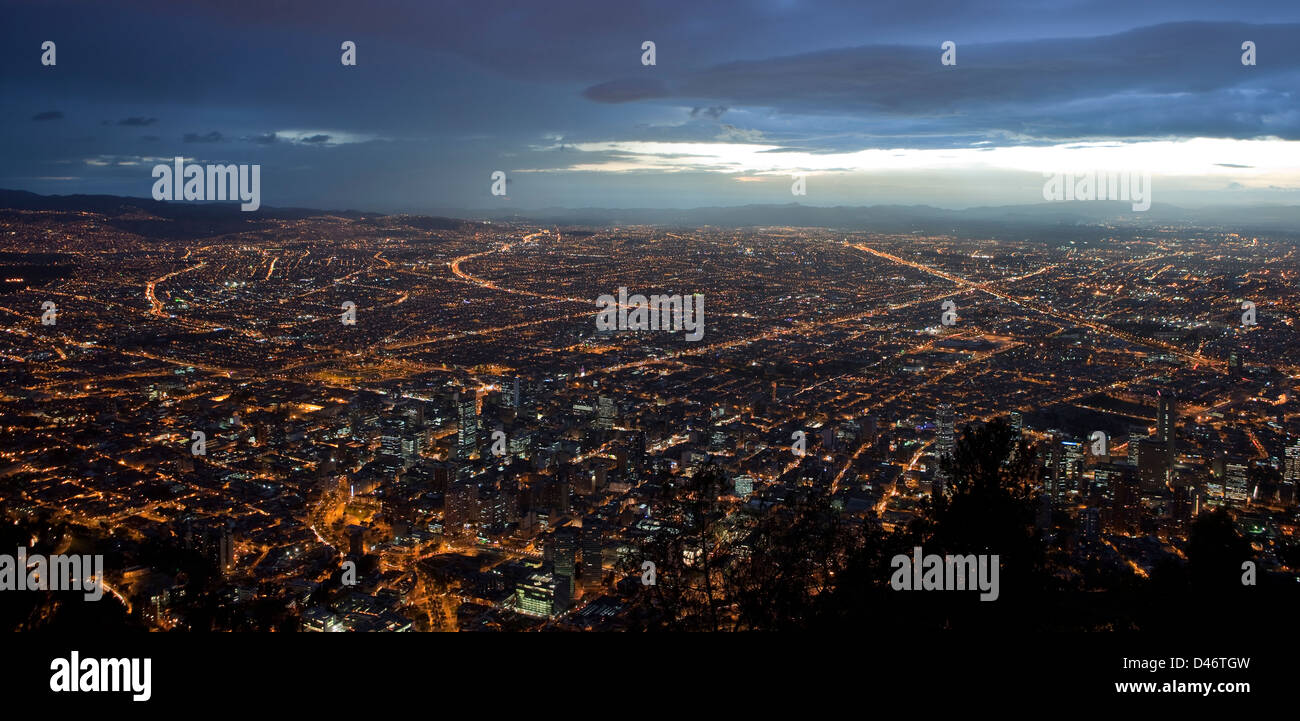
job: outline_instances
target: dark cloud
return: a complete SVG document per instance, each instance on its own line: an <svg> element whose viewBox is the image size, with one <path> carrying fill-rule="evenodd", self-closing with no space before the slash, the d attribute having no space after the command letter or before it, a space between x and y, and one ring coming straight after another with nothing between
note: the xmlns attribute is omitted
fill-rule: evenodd
<svg viewBox="0 0 1300 721"><path fill-rule="evenodd" d="M701 115L715 120L719 119L727 112L728 108L724 106L714 106L705 108L697 107L691 108L690 117L695 118Z"/></svg>
<svg viewBox="0 0 1300 721"><path fill-rule="evenodd" d="M447 207L481 207L490 170L556 169L602 161L605 155L571 148L604 141L742 142L760 137L779 152L837 153L872 148L986 147L1107 138L1296 137L1300 6L1295 0L981 0L871 0L567 0L557 3L481 0L470 3L421 3L404 0L280 0L257 4L257 13L229 0L193 0L180 10L173 0L45 0L6 5L0 47L23 49L43 28L56 27L70 56L56 70L25 61L5 65L4 98L67 113L59 123L33 123L27 110L0 117L0 187L68 191L29 178L63 176L87 157L175 156L180 141L251 153L269 168L266 204L420 210L437 201ZM754 184L735 183L721 174L612 173L573 171L511 189L513 203L566 204L750 202ZM169 128L226 128L177 137L106 131L75 144L68 138L90 136L105 117L166 115ZM148 193L135 166L88 166L77 192ZM359 42L361 65L344 70L338 60L343 38ZM1257 43L1259 66L1240 66L1240 44L1247 38ZM957 41L958 67L941 67L939 43ZM657 66L640 65L645 39L657 42ZM317 143L300 138L301 128L333 136ZM938 190L914 192L914 202L931 202ZM334 177L365 177L366 183L338 184ZM346 135L383 142L336 142ZM278 138L266 128L300 130Z"/></svg>
<svg viewBox="0 0 1300 721"><path fill-rule="evenodd" d="M662 79L622 79L591 86L582 95L590 100L611 103L652 100L724 101L719 107L767 107L784 113L859 116L867 122L886 119L900 131L928 125L936 131L1002 131L1043 138L1162 136L1184 134L1229 137L1277 136L1300 139L1300 120L1293 93L1267 89L1292 86L1300 79L1299 25L1261 25L1193 22L1153 26L1100 37L957 45L957 66L941 66L939 43L929 47L877 45L722 64L700 70L673 73ZM1271 51L1267 65L1245 67L1240 64L1241 42L1247 37Z"/></svg>
<svg viewBox="0 0 1300 721"><path fill-rule="evenodd" d="M212 143L224 141L223 135L217 131L212 131L203 135L195 133L186 133L183 137L183 142L188 143Z"/></svg>
<svg viewBox="0 0 1300 721"><path fill-rule="evenodd" d="M129 117L119 120L118 124L119 126L142 127L153 125L159 120L153 117Z"/></svg>
<svg viewBox="0 0 1300 721"><path fill-rule="evenodd" d="M46 111L38 113L32 116L32 121L44 121L55 120L64 118L63 112L51 110L53 111Z"/></svg>
<svg viewBox="0 0 1300 721"><path fill-rule="evenodd" d="M665 98L675 95L662 80L655 78L626 78L611 81L590 87L583 91L583 96L591 100L608 103L620 103L659 98Z"/></svg>
<svg viewBox="0 0 1300 721"><path fill-rule="evenodd" d="M332 136L325 134L317 134L309 136L300 139L300 143L317 144L328 143Z"/></svg>

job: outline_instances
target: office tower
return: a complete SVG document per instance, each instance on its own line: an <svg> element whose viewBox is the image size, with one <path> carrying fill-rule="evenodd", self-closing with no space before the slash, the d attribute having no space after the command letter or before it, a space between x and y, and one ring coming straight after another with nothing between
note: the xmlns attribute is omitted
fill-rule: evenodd
<svg viewBox="0 0 1300 721"><path fill-rule="evenodd" d="M1142 491L1149 493L1154 493L1164 486L1170 467L1168 452L1168 445L1159 438L1144 438L1138 442L1138 469Z"/></svg>
<svg viewBox="0 0 1300 721"><path fill-rule="evenodd" d="M1139 461L1141 442L1147 437L1144 433L1130 432L1128 435L1126 464L1135 467L1139 465Z"/></svg>
<svg viewBox="0 0 1300 721"><path fill-rule="evenodd" d="M585 465L576 472L576 479L573 485L573 492L581 496L590 496L595 494L596 490L594 471Z"/></svg>
<svg viewBox="0 0 1300 721"><path fill-rule="evenodd" d="M554 616L566 609L571 593L570 582L551 574L536 573L531 575L516 587L515 603L521 612L537 616Z"/></svg>
<svg viewBox="0 0 1300 721"><path fill-rule="evenodd" d="M1132 469L1126 465L1106 463L1095 466L1093 473L1093 482L1087 497L1088 504L1103 507L1110 505L1113 496L1114 488L1118 481L1119 476L1124 473L1133 473Z"/></svg>
<svg viewBox="0 0 1300 721"><path fill-rule="evenodd" d="M1285 457L1283 473L1283 478L1284 482L1296 483L1300 481L1300 439L1293 439L1290 445L1285 448Z"/></svg>
<svg viewBox="0 0 1300 721"><path fill-rule="evenodd" d="M218 547L218 564L220 572L224 575L229 575L234 569L236 558L235 544L232 531L229 525L225 525L219 530Z"/></svg>
<svg viewBox="0 0 1300 721"><path fill-rule="evenodd" d="M1157 439L1165 445L1168 466L1172 467L1176 457L1177 413L1176 398L1172 391L1163 389L1157 392Z"/></svg>
<svg viewBox="0 0 1300 721"><path fill-rule="evenodd" d="M737 497L742 498L746 498L753 492L754 480L752 476L744 474L736 476L734 480L734 492Z"/></svg>
<svg viewBox="0 0 1300 721"><path fill-rule="evenodd" d="M936 423L936 456L940 459L944 457L950 457L955 449L955 421L953 405L947 403L942 403L937 406ZM941 459L939 469L935 475L934 492L942 492L944 484L947 479L947 474L943 469Z"/></svg>
<svg viewBox="0 0 1300 721"><path fill-rule="evenodd" d="M611 430L615 424L617 413L617 409L613 399L603 395L598 397L598 407L596 424L596 428L603 430Z"/></svg>
<svg viewBox="0 0 1300 721"><path fill-rule="evenodd" d="M1131 473L1121 472L1116 474L1110 479L1111 487L1111 500L1107 515L1107 527L1110 532L1128 535L1135 535L1139 532L1141 516L1141 505L1138 479Z"/></svg>
<svg viewBox="0 0 1300 721"><path fill-rule="evenodd" d="M1300 440L1293 438L1291 444L1286 447L1283 474L1283 479L1280 489L1281 503L1288 505L1295 505L1300 499L1297 492L1300 487Z"/></svg>
<svg viewBox="0 0 1300 721"><path fill-rule="evenodd" d="M354 524L346 527L346 534L349 544L349 555L354 558L358 558L365 554L366 549L365 538L365 528Z"/></svg>
<svg viewBox="0 0 1300 721"><path fill-rule="evenodd" d="M414 432L408 427L401 440L401 457L408 465L418 459L423 445L423 432Z"/></svg>
<svg viewBox="0 0 1300 721"><path fill-rule="evenodd" d="M467 479L457 477L449 486L445 495L444 526L444 532L455 535L460 533L467 524L473 523L476 519L479 492L477 484Z"/></svg>
<svg viewBox="0 0 1300 721"><path fill-rule="evenodd" d="M1085 464L1085 445L1081 442L1072 440L1062 442L1062 460L1063 464L1062 473L1065 483L1064 491L1081 491L1083 468Z"/></svg>
<svg viewBox="0 0 1300 721"><path fill-rule="evenodd" d="M953 406L948 403L940 403L937 409L936 427L937 435L936 441L937 449L940 455L951 455L955 447L955 419Z"/></svg>
<svg viewBox="0 0 1300 721"><path fill-rule="evenodd" d="M585 586L599 585L603 580L603 526L597 517L586 517L583 521L581 545L582 543L582 574Z"/></svg>
<svg viewBox="0 0 1300 721"><path fill-rule="evenodd" d="M521 381L519 377L515 377L513 381L512 396L511 405L514 410L519 410L521 405Z"/></svg>
<svg viewBox="0 0 1300 721"><path fill-rule="evenodd" d="M499 484L493 483L480 487L478 509L478 520L480 524L498 530L507 523L510 515L509 505L513 497Z"/></svg>
<svg viewBox="0 0 1300 721"><path fill-rule="evenodd" d="M1082 510L1079 517L1079 534L1082 540L1087 541L1095 541L1100 537L1101 525L1099 509L1095 507L1089 507Z"/></svg>
<svg viewBox="0 0 1300 721"><path fill-rule="evenodd" d="M634 431L627 436L627 445L629 449L629 462L640 465L645 461L648 450L648 443L645 431Z"/></svg>
<svg viewBox="0 0 1300 721"><path fill-rule="evenodd" d="M563 579L571 596L573 591L577 565L577 553L579 542L578 528L571 526L562 526L554 532L552 540L554 544L554 555L553 559L554 569L557 580Z"/></svg>
<svg viewBox="0 0 1300 721"><path fill-rule="evenodd" d="M406 419L401 416L383 418L381 429L380 442L381 454L397 457L403 457L402 441L406 434Z"/></svg>
<svg viewBox="0 0 1300 721"><path fill-rule="evenodd" d="M468 459L477 449L478 419L476 391L470 391L462 394L458 394L456 404L458 421L457 438L457 456L462 459Z"/></svg>
<svg viewBox="0 0 1300 721"><path fill-rule="evenodd" d="M422 428L425 424L424 404L421 402L408 402L402 409L402 414L407 420L408 427Z"/></svg>
<svg viewBox="0 0 1300 721"><path fill-rule="evenodd" d="M1023 421L1023 413L1019 411L1012 411L1010 414L1010 426L1012 431L1018 436L1022 435L1024 426Z"/></svg>
<svg viewBox="0 0 1300 721"><path fill-rule="evenodd" d="M864 442L871 443L875 441L879 433L879 423L876 417L872 416L864 416L861 423L862 427L862 439Z"/></svg>
<svg viewBox="0 0 1300 721"><path fill-rule="evenodd" d="M1053 434L1045 441L1043 452L1044 478L1044 489L1047 496L1054 503L1059 504L1065 500L1067 487L1067 481L1065 448L1059 435Z"/></svg>
<svg viewBox="0 0 1300 721"><path fill-rule="evenodd" d="M509 440L507 445L508 453L512 456L524 459L529 458L533 437L533 433L529 432L524 432L516 431L509 436Z"/></svg>
<svg viewBox="0 0 1300 721"><path fill-rule="evenodd" d="M572 486L570 466L561 466L557 471L556 475L551 477L545 482L544 491L544 501L545 508L556 516L568 513L569 509L569 497Z"/></svg>
<svg viewBox="0 0 1300 721"><path fill-rule="evenodd" d="M1174 533L1183 537L1189 532L1194 510L1194 489L1187 482L1181 482L1174 486L1169 503L1169 511Z"/></svg>
<svg viewBox="0 0 1300 721"><path fill-rule="evenodd" d="M1235 460L1228 463L1226 467L1226 477L1224 487L1224 493L1226 500L1231 501L1243 502L1249 499L1250 493L1248 485L1247 464L1243 461Z"/></svg>

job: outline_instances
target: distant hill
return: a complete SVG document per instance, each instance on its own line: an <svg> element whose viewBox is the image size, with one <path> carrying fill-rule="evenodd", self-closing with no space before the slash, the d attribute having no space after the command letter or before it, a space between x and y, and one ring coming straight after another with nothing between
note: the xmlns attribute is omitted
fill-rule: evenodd
<svg viewBox="0 0 1300 721"><path fill-rule="evenodd" d="M662 209L551 208L535 210L469 212L467 216L561 224L600 226L641 225L746 227L763 226L794 226L901 232L984 234L994 237L1074 231L1091 226L1104 234L1104 225L1130 228L1170 225L1277 232L1300 232L1300 206L1226 206L1198 209L1156 204L1144 212L1133 212L1131 203L1119 201L1091 201L979 207L955 210L922 205L910 206L891 205L818 207L798 204Z"/></svg>
<svg viewBox="0 0 1300 721"><path fill-rule="evenodd" d="M235 202L171 202L142 198L105 195L39 195L25 191L0 189L0 214L14 210L63 212L70 214L90 212L105 216L114 227L147 237L201 237L268 227L275 221L325 216L344 217L362 221L385 219L393 216L352 210L331 211L297 208L280 208L264 206L255 211L242 211ZM459 229L479 225L471 221L429 216L402 216L402 223L425 230ZM150 217L139 217L142 211Z"/></svg>
<svg viewBox="0 0 1300 721"><path fill-rule="evenodd" d="M395 221L422 230L456 230L478 225L476 219L530 222L545 225L589 226L652 225L675 227L748 227L771 226L816 227L898 233L957 234L1004 238L1104 238L1112 228L1128 229L1159 226L1222 228L1244 232L1300 233L1300 205L1223 206L1194 209L1156 203L1146 212L1136 212L1124 201L1063 202L981 207L955 210L923 205L908 206L894 205L821 207L797 204L661 209L555 208L508 210L443 210L440 215L401 214L395 215L351 210L335 211L265 206L254 212L242 212L235 203L199 203L155 201L151 199L101 195L44 196L24 191L0 189L0 209L94 212L114 219L142 212L171 222L155 228L143 221L122 220L122 227L132 223L147 226L127 228L146 235L164 232L174 236L187 230L208 234L246 230L266 221L332 216L388 223Z"/></svg>

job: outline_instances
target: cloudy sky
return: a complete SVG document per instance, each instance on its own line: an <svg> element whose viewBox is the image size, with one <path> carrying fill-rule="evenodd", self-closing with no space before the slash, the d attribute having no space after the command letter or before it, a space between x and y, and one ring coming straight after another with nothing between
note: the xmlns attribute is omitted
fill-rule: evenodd
<svg viewBox="0 0 1300 721"><path fill-rule="evenodd" d="M260 163L263 205L392 211L566 207L687 207L799 202L810 205L927 204L946 208L1042 202L1043 174L1092 169L1150 171L1155 201L1186 206L1300 202L1300 4L1292 0L978 0L560 1L222 0L2 1L0 93L0 187L47 193L150 194L152 165L180 155L195 163ZM507 172L508 196L491 195L491 174ZM342 42L357 44L357 67L341 65ZM41 66L41 44L56 42L57 66ZM940 64L944 41L956 42L956 66ZM791 196L792 174L806 174L807 196ZM642 42L656 43L656 65L642 65ZM1256 43L1257 65L1242 65L1244 41Z"/></svg>

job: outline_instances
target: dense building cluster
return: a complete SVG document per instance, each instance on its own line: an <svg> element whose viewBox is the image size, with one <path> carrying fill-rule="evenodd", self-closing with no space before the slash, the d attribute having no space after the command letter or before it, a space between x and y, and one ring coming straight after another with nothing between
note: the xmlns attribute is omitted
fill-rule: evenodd
<svg viewBox="0 0 1300 721"><path fill-rule="evenodd" d="M10 211L0 226L0 425L0 499L9 523L63 523L59 544L105 554L112 597L140 624L157 628L239 628L258 623L306 630L617 629L645 580L627 564L652 537L676 533L681 520L660 502L704 470L722 482L706 491L728 516L763 515L800 490L826 498L845 519L897 529L919 517L948 480L939 459L952 453L963 427L1005 417L1038 454L1042 528L1082 564L1100 559L1144 575L1163 559L1183 555L1191 522L1207 509L1227 508L1268 572L1295 575L1300 428L1296 397L1300 260L1294 240L1192 228L1116 229L1104 240L1055 242L782 228L556 228L365 215L240 219L217 234L143 213ZM678 332L598 330L594 299L623 287L640 294L702 294L707 300L703 340L691 343ZM1241 322L1243 300L1258 307L1256 324ZM945 300L957 308L955 323L942 319ZM55 304L53 323L41 321L45 302Z"/></svg>

